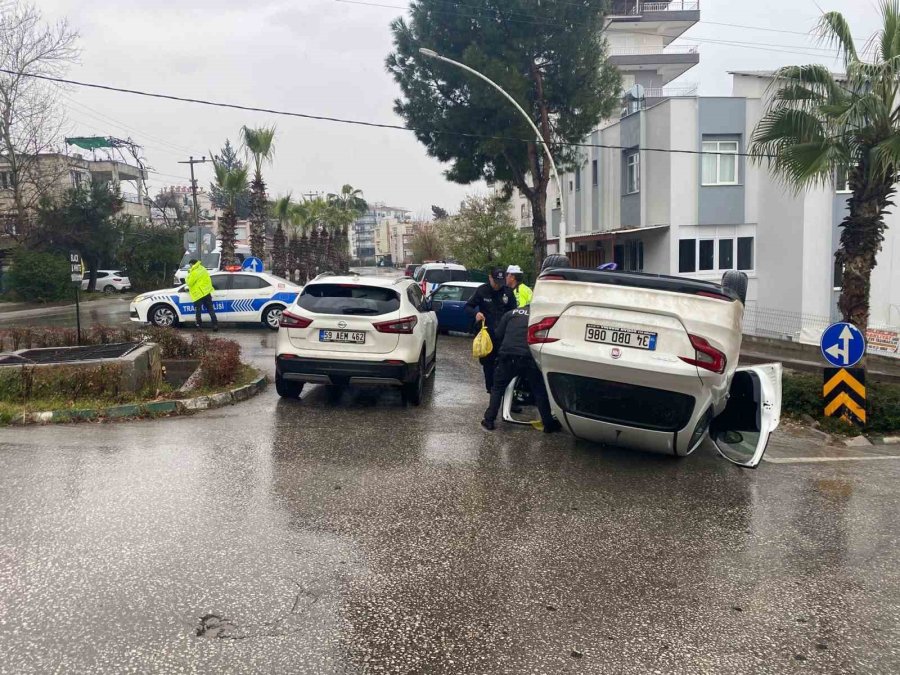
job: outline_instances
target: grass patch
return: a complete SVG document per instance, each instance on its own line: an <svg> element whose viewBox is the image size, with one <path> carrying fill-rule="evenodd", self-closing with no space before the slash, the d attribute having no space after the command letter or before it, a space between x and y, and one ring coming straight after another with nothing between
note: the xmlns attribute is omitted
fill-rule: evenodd
<svg viewBox="0 0 900 675"><path fill-rule="evenodd" d="M872 383L867 385L867 425L861 429L848 424L837 418L825 418L823 410L824 406L822 392L823 383L822 376L785 371L783 377L782 413L797 418L807 415L818 421L822 430L832 434L855 435L862 433L884 434L888 435L900 431L900 384Z"/></svg>

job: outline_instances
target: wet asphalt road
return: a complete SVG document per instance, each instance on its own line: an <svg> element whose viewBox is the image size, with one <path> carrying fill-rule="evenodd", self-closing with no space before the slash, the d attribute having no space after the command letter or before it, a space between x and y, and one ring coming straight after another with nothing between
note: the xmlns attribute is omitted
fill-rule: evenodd
<svg viewBox="0 0 900 675"><path fill-rule="evenodd" d="M194 416L152 421L0 430L0 673L192 672L327 673L887 673L900 671L900 574L898 544L900 461L765 464L757 471L740 471L704 448L683 461L601 448L504 424L491 435L476 426L485 401L466 339L441 337L437 376L421 409L405 408L394 391L352 390L336 401L320 387L310 387L298 401L280 401L272 388L247 403ZM227 330L253 362L271 372L275 335L258 329Z"/></svg>

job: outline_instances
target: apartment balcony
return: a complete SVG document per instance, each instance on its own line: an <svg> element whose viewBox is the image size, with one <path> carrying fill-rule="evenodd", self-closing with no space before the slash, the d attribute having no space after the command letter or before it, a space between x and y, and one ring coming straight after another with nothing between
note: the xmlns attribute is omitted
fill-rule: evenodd
<svg viewBox="0 0 900 675"><path fill-rule="evenodd" d="M643 88L643 99L633 99L628 92L623 92L623 97L621 117L625 117L657 104L669 98L686 97L696 97L698 92L698 83L683 83L679 85L654 88Z"/></svg>
<svg viewBox="0 0 900 675"><path fill-rule="evenodd" d="M608 16L608 31L620 31L639 30L643 32L651 31L664 36L668 43L682 34L700 20L700 0L679 0L648 2L641 0L612 0Z"/></svg>
<svg viewBox="0 0 900 675"><path fill-rule="evenodd" d="M695 45L645 46L612 45L610 49L608 60L623 73L630 73L642 71L650 71L658 74L663 78L663 82L668 82L680 76L700 62L699 48Z"/></svg>

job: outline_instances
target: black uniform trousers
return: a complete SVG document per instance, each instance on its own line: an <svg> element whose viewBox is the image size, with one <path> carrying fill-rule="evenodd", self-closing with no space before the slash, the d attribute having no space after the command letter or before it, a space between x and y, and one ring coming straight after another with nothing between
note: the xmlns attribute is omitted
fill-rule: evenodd
<svg viewBox="0 0 900 675"><path fill-rule="evenodd" d="M194 302L195 308L195 316L196 324L199 328L201 325L201 314L202 308L206 308L210 316L211 320L213 326L217 326L217 320L212 299L211 294L208 294Z"/></svg>
<svg viewBox="0 0 900 675"><path fill-rule="evenodd" d="M497 354L500 346L496 341L496 337L494 331L488 327L488 333L491 339L492 345L492 351L488 356L480 358L479 361L482 367L485 381L486 391L491 393L495 377L495 372L498 358Z"/></svg>
<svg viewBox="0 0 900 675"><path fill-rule="evenodd" d="M489 405L484 415L484 421L494 422L499 412L505 391L512 380L517 377L523 378L528 382L542 421L545 426L551 425L554 420L550 407L548 396L542 375L532 356L522 356L500 355L497 359Z"/></svg>

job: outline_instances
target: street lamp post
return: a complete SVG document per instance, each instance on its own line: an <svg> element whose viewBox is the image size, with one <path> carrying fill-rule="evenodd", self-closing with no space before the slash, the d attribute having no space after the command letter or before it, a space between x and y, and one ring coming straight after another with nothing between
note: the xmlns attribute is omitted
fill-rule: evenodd
<svg viewBox="0 0 900 675"><path fill-rule="evenodd" d="M420 47L419 51L422 55L454 65L472 74L486 82L502 94L518 111L525 119L536 135L537 142L543 148L551 167L559 195L560 210L559 247L559 253L566 253L566 226L564 197L561 183L553 157L548 144L544 140L539 130L530 117L514 98L493 81L481 73L462 63L448 58L439 54L433 50Z"/></svg>

